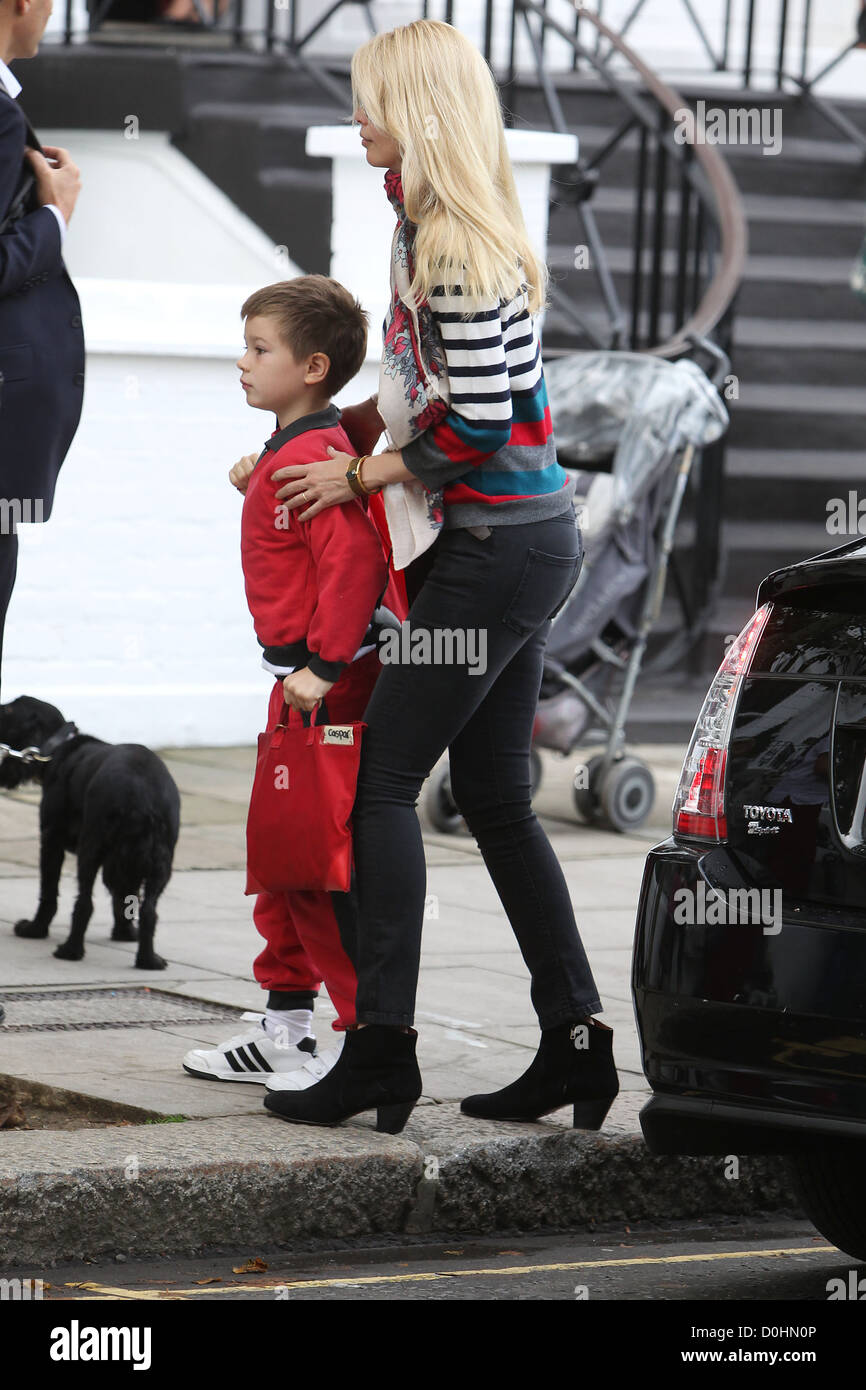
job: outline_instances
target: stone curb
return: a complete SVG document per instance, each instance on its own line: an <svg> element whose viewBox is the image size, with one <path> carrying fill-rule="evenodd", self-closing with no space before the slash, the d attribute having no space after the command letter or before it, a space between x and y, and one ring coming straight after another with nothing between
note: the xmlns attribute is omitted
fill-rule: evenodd
<svg viewBox="0 0 866 1390"><path fill-rule="evenodd" d="M5 1132L0 1180L0 1265L8 1267L114 1256L143 1257L215 1247L265 1247L305 1240L439 1232L471 1234L642 1221L664 1222L714 1214L743 1217L779 1210L797 1214L783 1159L743 1157L737 1179L725 1178L723 1158L652 1157L638 1134L586 1134L549 1122L541 1125L497 1124L466 1120L454 1105L419 1106L402 1136L379 1135L362 1118L333 1130L288 1125L268 1116L53 1133L48 1147L44 1131Z"/></svg>

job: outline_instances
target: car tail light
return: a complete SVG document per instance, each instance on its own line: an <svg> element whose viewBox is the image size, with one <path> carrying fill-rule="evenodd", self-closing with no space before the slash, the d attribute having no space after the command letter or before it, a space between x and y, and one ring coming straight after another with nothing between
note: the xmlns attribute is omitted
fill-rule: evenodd
<svg viewBox="0 0 866 1390"><path fill-rule="evenodd" d="M773 606L768 603L760 608L730 647L711 685L696 724L685 760L673 807L673 827L676 833L719 840L726 838L725 778L728 746L739 689L748 672L757 646Z"/></svg>

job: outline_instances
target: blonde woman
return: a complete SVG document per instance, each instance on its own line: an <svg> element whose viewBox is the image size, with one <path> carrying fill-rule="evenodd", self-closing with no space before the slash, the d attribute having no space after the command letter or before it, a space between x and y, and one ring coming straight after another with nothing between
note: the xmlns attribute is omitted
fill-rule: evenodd
<svg viewBox="0 0 866 1390"><path fill-rule="evenodd" d="M354 820L355 856L360 914L357 1017L336 1066L313 1087L268 1089L266 1107L289 1121L329 1124L376 1107L380 1130L401 1131L422 1089L412 1028L426 887L424 848L415 805L424 780L447 748L453 794L485 860L531 975L531 996L542 1029L539 1050L527 1073L502 1091L463 1100L464 1113L492 1119L532 1119L572 1104L575 1127L599 1128L618 1088L609 1029L592 1018L602 1007L579 936L563 872L530 806L529 750L549 623L574 587L583 555L572 502L573 484L556 459L534 316L545 301L545 270L528 241L509 161L496 85L481 54L457 29L424 19L374 37L355 53L352 68L355 116L368 164L385 172L385 188L397 216L391 262L392 291L378 398L343 412L343 421L356 446L371 446L386 427L388 449L359 459L343 454L273 475L287 480L277 493L305 519L354 495L383 490L397 567L406 564L410 639L401 661L385 662L369 705ZM461 633L482 663L436 664L437 633ZM311 710L331 687L319 679L296 707Z"/></svg>

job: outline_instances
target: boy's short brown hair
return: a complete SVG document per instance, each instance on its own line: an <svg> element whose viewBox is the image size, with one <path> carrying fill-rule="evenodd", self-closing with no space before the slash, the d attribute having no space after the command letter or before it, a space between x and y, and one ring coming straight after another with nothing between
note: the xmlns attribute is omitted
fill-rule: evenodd
<svg viewBox="0 0 866 1390"><path fill-rule="evenodd" d="M315 352L325 353L330 360L330 368L323 384L330 396L336 395L360 370L366 355L368 322L366 312L348 290L334 279L317 273L276 283L254 292L245 302L241 310L241 317L265 316L275 321L280 339L291 351L297 360L301 360Z"/></svg>

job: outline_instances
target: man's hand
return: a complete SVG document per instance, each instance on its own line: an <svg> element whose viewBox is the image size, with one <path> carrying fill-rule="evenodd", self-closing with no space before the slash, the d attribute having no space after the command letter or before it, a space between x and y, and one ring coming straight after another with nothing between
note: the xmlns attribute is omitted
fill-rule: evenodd
<svg viewBox="0 0 866 1390"><path fill-rule="evenodd" d="M80 169L74 164L68 151L62 148L45 146L43 153L28 148L26 152L34 171L36 182L36 192L40 207L51 203L58 207L66 223L70 222L81 188Z"/></svg>
<svg viewBox="0 0 866 1390"><path fill-rule="evenodd" d="M229 480L242 494L246 492L249 480L259 456L255 454L250 454L241 458L231 469L229 473Z"/></svg>
<svg viewBox="0 0 866 1390"><path fill-rule="evenodd" d="M312 712L335 683L327 681L315 675L309 668L305 667L285 677L283 681L284 700L291 708L303 712Z"/></svg>
<svg viewBox="0 0 866 1390"><path fill-rule="evenodd" d="M384 429L384 423L379 415L376 404L370 398L363 403L342 409L340 422L359 456L372 453Z"/></svg>

